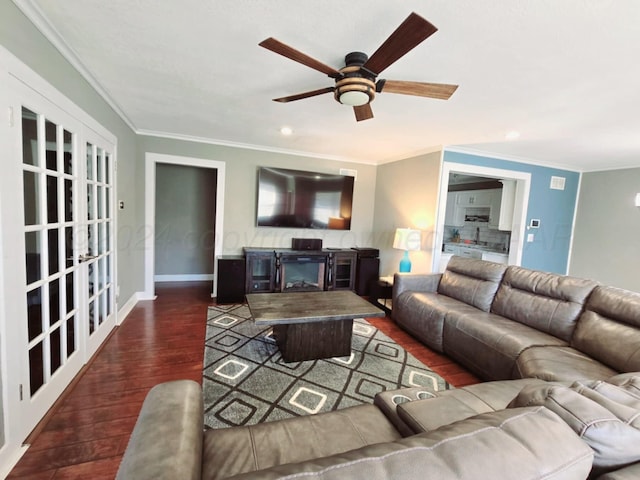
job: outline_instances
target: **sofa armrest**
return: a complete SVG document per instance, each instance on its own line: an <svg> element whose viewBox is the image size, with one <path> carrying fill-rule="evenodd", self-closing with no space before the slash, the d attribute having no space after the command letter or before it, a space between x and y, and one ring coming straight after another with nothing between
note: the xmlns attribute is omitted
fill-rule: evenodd
<svg viewBox="0 0 640 480"><path fill-rule="evenodd" d="M178 380L157 385L150 390L144 402L119 468L116 478L120 480L131 479L141 480L152 479L201 479L202 462L203 416L203 400L200 385L192 380Z"/></svg>
<svg viewBox="0 0 640 480"><path fill-rule="evenodd" d="M438 286L442 275L441 273L425 274L395 273L394 278L392 297L394 301L403 291L410 291L429 292L433 293L437 292Z"/></svg>

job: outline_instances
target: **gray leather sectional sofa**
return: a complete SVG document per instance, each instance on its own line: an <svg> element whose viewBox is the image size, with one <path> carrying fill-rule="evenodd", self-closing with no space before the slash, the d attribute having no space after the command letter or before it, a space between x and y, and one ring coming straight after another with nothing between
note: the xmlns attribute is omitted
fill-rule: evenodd
<svg viewBox="0 0 640 480"><path fill-rule="evenodd" d="M640 371L640 294L598 284L594 281L479 260L453 256L443 274L396 274L394 279L392 319L403 328L432 349L446 354L486 380L499 380L531 377L554 381L568 381L606 378L621 372Z"/></svg>
<svg viewBox="0 0 640 480"><path fill-rule="evenodd" d="M160 384L152 389L146 398L118 472L117 479L223 479L268 480L272 479L373 480L394 479L413 480L429 478L444 480L498 479L503 480L628 480L640 478L640 375L623 374L604 381L582 382L568 385L535 379L490 382L434 393L412 388L378 394L373 405L361 405L331 412L247 426L203 431L203 404L200 386L193 381L183 380Z"/></svg>
<svg viewBox="0 0 640 480"><path fill-rule="evenodd" d="M199 384L187 380L164 383L153 388L146 398L118 472L118 479L363 479L499 479L628 480L640 478L640 295L598 285L594 282L469 259L453 258L443 275L397 275L394 282L393 319L430 347L450 355L490 382L435 393L418 388L379 392L372 405L361 405L332 412L247 426L203 431L203 401Z"/></svg>

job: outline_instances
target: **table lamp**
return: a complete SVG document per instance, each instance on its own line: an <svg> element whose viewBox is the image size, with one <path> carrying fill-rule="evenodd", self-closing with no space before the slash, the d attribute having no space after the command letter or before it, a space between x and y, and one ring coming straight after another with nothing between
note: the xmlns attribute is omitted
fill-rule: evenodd
<svg viewBox="0 0 640 480"><path fill-rule="evenodd" d="M415 251L420 250L421 244L421 234L420 230L405 228L396 228L395 235L393 244L393 248L404 250L404 254L399 265L399 272L411 272L411 262L409 256L409 251Z"/></svg>

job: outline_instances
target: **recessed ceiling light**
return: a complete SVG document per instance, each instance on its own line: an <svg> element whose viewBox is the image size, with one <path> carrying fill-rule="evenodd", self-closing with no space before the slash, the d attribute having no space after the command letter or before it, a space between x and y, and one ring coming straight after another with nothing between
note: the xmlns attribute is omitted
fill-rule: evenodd
<svg viewBox="0 0 640 480"><path fill-rule="evenodd" d="M293 132L293 130L289 127L285 126L280 129L280 133L283 135L287 136L292 134Z"/></svg>
<svg viewBox="0 0 640 480"><path fill-rule="evenodd" d="M517 131L510 131L505 135L505 139L510 140L514 140L520 137L520 133Z"/></svg>

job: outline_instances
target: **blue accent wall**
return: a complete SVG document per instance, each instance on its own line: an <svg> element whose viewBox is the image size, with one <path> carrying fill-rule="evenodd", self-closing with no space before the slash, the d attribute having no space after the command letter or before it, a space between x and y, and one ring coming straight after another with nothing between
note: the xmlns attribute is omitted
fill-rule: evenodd
<svg viewBox="0 0 640 480"><path fill-rule="evenodd" d="M522 261L522 267L564 274L567 273L573 221L578 192L580 173L571 171L457 152L444 151L444 162L466 164L531 173L531 182L529 200L527 210L527 225L531 219L540 219L541 228L526 231L535 234L534 242L526 243L526 232ZM553 190L549 188L552 176L565 177L566 181L564 190Z"/></svg>

